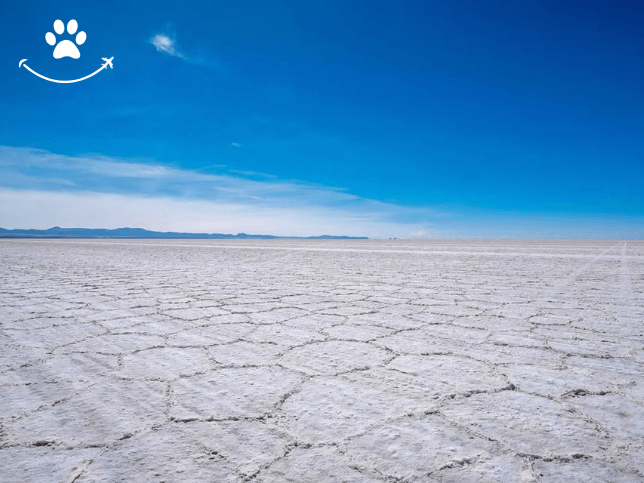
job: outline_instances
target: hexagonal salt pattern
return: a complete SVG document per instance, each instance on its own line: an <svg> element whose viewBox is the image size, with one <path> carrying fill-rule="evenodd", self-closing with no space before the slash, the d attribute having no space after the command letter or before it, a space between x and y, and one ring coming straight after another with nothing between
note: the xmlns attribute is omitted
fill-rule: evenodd
<svg viewBox="0 0 644 483"><path fill-rule="evenodd" d="M14 482L256 482L260 483L483 482L644 482L644 242L489 241L131 240L0 240L0 480Z"/></svg>

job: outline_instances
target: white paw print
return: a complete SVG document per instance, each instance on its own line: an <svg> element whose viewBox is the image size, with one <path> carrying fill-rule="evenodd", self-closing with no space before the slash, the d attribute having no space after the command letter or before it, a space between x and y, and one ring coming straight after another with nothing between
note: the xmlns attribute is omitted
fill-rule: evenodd
<svg viewBox="0 0 644 483"><path fill-rule="evenodd" d="M80 58L80 53L76 45L69 40L62 40L57 44L52 56L56 59L64 57L70 57L76 59ZM78 23L72 19L67 23L67 32L71 35L75 34L78 28ZM59 35L63 34L65 29L62 21L57 19L54 23L54 30ZM56 37L52 32L47 32L45 38L48 44L52 46L56 44ZM76 44L81 45L86 41L87 36L85 32L81 31L76 36Z"/></svg>

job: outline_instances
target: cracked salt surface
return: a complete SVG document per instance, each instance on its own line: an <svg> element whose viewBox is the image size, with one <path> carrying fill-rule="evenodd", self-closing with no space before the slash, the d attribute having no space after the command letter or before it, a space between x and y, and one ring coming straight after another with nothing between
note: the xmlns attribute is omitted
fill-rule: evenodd
<svg viewBox="0 0 644 483"><path fill-rule="evenodd" d="M0 240L0 482L262 482L644 482L644 242L435 241L232 241Z"/></svg>

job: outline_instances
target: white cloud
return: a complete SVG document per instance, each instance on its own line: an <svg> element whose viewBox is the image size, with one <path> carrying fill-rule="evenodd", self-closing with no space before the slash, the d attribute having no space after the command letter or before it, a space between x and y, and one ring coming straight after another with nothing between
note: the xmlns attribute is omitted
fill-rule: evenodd
<svg viewBox="0 0 644 483"><path fill-rule="evenodd" d="M112 228L130 226L162 231L268 234L287 236L338 235L365 236L376 238L597 238L644 239L644 217L598 216L574 214L546 215L507 212L445 213L434 209L408 207L361 197L339 188L282 180L257 173L245 173L243 178L231 172L203 173L152 162L126 161L99 155L65 156L38 149L0 146L0 227L45 229L56 225L65 227Z"/></svg>
<svg viewBox="0 0 644 483"><path fill-rule="evenodd" d="M208 174L151 163L129 162L102 156L64 156L41 150L0 146L0 228L47 228L53 226L101 227L110 228L133 226L154 230L220 233L247 233L291 236L334 235L366 236L375 238L408 237L411 232L427 233L430 227L426 220L433 213L428 210L408 208L359 197L339 189L303 183L281 181L271 178L258 180L238 177L230 174Z"/></svg>
<svg viewBox="0 0 644 483"><path fill-rule="evenodd" d="M165 34L157 34L149 39L149 43L155 47L157 51L161 52L180 59L187 63L200 65L217 70L222 70L215 59L192 55L187 55L178 49L176 39Z"/></svg>
<svg viewBox="0 0 644 483"><path fill-rule="evenodd" d="M230 144L232 145L230 146L238 148L242 146L241 144L234 142Z"/></svg>
<svg viewBox="0 0 644 483"><path fill-rule="evenodd" d="M242 203L179 199L167 197L143 197L130 194L126 195L88 192L69 192L18 190L0 188L0 226L7 228L26 228L45 229L53 226L98 228L139 227L157 231L175 231L201 233L230 233L267 234L283 236L344 235L378 238L388 238L412 231L413 227L382 221L378 216L355 213L342 208L306 207L292 207L288 208Z"/></svg>
<svg viewBox="0 0 644 483"><path fill-rule="evenodd" d="M169 55L183 59L185 57L182 53L177 50L176 45L176 41L168 36L164 34L158 34L154 36L148 41L157 49L157 51L165 53Z"/></svg>

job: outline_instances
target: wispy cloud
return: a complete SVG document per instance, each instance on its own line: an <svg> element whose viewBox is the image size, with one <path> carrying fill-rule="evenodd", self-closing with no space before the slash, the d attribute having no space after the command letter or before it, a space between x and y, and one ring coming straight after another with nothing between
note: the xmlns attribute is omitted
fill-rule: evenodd
<svg viewBox="0 0 644 483"><path fill-rule="evenodd" d="M158 34L149 39L149 43L155 47L157 51L162 52L171 56L177 57L182 59L185 58L184 54L178 51L176 47L176 40L164 34Z"/></svg>
<svg viewBox="0 0 644 483"><path fill-rule="evenodd" d="M365 236L378 238L405 237L414 232L428 233L432 229L428 219L433 215L430 210L403 207L357 196L340 189L272 178L250 179L230 174L208 174L157 164L125 161L103 156L65 156L37 149L0 146L0 226L7 228L46 228L55 225L101 227L138 226L154 230L233 233L237 232L306 236L323 234Z"/></svg>
<svg viewBox="0 0 644 483"><path fill-rule="evenodd" d="M178 58L189 64L198 64L210 68L219 69L218 63L213 59L208 59L202 56L188 55L183 51L179 50L176 39L174 35L171 36L164 33L160 33L155 35L149 39L149 44L155 47L157 51L170 56Z"/></svg>
<svg viewBox="0 0 644 483"><path fill-rule="evenodd" d="M242 170L230 169L229 171L230 173L239 174L245 176L251 177L268 178L274 179L278 178L275 175L264 173L254 171Z"/></svg>
<svg viewBox="0 0 644 483"><path fill-rule="evenodd" d="M39 149L0 146L0 228L48 228L52 226L112 228L134 226L153 230L218 233L244 233L304 236L327 234L393 238L599 238L644 239L644 217L599 217L564 214L557 216L520 213L446 212L428 208L414 208L357 196L343 189L271 178L259 178L255 172L237 176L232 171L210 174L149 162L127 161L98 155L66 156Z"/></svg>

